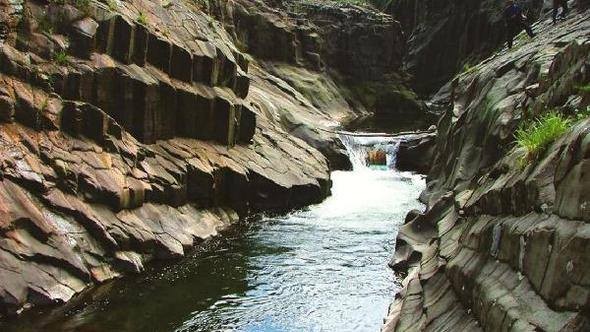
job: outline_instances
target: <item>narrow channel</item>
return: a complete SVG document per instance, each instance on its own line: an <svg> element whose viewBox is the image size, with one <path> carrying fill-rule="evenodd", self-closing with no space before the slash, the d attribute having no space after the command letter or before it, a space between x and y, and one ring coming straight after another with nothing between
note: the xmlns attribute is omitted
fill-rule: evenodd
<svg viewBox="0 0 590 332"><path fill-rule="evenodd" d="M342 136L342 140L349 151L354 167L352 172L337 171L332 173L333 185L332 196L320 204L279 217L266 217L232 233L216 245L172 265L153 267L150 273L113 282L96 289L77 303L69 304L59 310L21 320L19 331L35 330L41 324L46 330L77 331L218 331L222 330L257 331L378 331L396 289L393 273L386 267L392 251L398 227L409 210L422 207L417 198L425 184L421 175L398 171L393 168L398 142L390 138ZM387 166L369 167L365 162L367 150L376 147L387 152Z"/></svg>

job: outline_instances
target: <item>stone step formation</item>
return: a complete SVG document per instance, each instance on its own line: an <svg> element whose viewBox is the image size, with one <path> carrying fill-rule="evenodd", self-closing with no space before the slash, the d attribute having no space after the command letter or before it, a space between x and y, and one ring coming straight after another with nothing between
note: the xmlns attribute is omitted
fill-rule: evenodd
<svg viewBox="0 0 590 332"><path fill-rule="evenodd" d="M0 46L0 272L0 316L14 315L34 306L64 303L86 288L124 274L141 272L151 260L181 257L192 247L215 236L251 212L272 210L283 211L319 201L330 192L329 168L326 158L314 148L287 133L278 125L262 116L246 100L250 85L249 62L218 24L200 9L181 1L173 2L170 10L140 2L121 2L118 10L110 10L103 3L93 2L83 9L71 5L30 1L14 3L1 0L0 7L21 16L20 23L11 22L7 42Z"/></svg>
<svg viewBox="0 0 590 332"><path fill-rule="evenodd" d="M590 218L587 212L588 182L585 178L589 157L588 115L583 112L590 104L590 95L578 88L589 82L590 24L589 11L573 11L566 20L554 26L548 16L533 25L537 35L531 39L522 34L512 49L503 48L476 66L473 70L457 75L453 81L451 91L442 89L435 98L448 100L448 107L440 122L429 175L428 188L421 197L429 205L425 212L415 211L409 215L397 238L395 255L389 265L403 278L401 290L392 304L383 331L477 330L493 331L587 331L590 327L588 317L589 293L589 275ZM555 110L571 116L581 112L584 116L571 120L571 128L536 158L528 160L525 149L516 145L514 133L524 121L545 113Z"/></svg>
<svg viewBox="0 0 590 332"><path fill-rule="evenodd" d="M65 70L49 73L53 90L65 99L84 101L100 107L143 143L153 143L158 140L181 136L215 141L231 146L237 143L246 144L250 142L256 126L255 114L243 101L249 90L248 63L243 54L222 49L207 41L198 40L188 43L192 48L188 49L121 15L97 5L95 9L98 22L92 18L86 17L73 21L64 31L69 37L69 55L79 57L80 61L71 61ZM68 16L56 8L57 15Z"/></svg>

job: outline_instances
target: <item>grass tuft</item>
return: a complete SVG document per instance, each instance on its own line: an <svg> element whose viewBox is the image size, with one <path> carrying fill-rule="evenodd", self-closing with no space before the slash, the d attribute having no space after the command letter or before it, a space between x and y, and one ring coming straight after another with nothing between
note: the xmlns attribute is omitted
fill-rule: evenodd
<svg viewBox="0 0 590 332"><path fill-rule="evenodd" d="M91 0L71 0L70 2L77 8L83 12L86 16L90 16L91 12Z"/></svg>
<svg viewBox="0 0 590 332"><path fill-rule="evenodd" d="M536 120L524 123L516 132L515 134L517 145L526 149L527 153L525 157L527 161L532 161L544 152L550 144L568 130L572 123L572 120L557 112L553 111L543 115Z"/></svg>
<svg viewBox="0 0 590 332"><path fill-rule="evenodd" d="M147 17L144 13L140 11L138 16L137 18L137 22L142 25L147 25Z"/></svg>
<svg viewBox="0 0 590 332"><path fill-rule="evenodd" d="M116 11L118 7L117 1L115 0L106 0L107 7L108 7L110 11Z"/></svg>
<svg viewBox="0 0 590 332"><path fill-rule="evenodd" d="M69 62L69 57L65 51L60 51L55 53L53 58L54 62L58 64L59 65L67 65Z"/></svg>

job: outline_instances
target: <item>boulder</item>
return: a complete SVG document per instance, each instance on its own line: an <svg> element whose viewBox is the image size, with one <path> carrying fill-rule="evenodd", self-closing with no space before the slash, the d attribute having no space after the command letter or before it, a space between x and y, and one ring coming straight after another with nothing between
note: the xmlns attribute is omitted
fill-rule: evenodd
<svg viewBox="0 0 590 332"><path fill-rule="evenodd" d="M69 51L74 55L81 58L89 58L91 52L94 48L94 39L97 32L98 27L98 23L91 18L87 17L73 23L70 34L70 41L71 45Z"/></svg>
<svg viewBox="0 0 590 332"><path fill-rule="evenodd" d="M436 143L436 132L431 132L429 133L424 133L413 135L401 141L396 157L396 168L403 171L412 171L424 174L428 174L433 161Z"/></svg>
<svg viewBox="0 0 590 332"><path fill-rule="evenodd" d="M366 163L369 165L387 165L387 153L382 150L379 149L375 150L371 150L367 151Z"/></svg>

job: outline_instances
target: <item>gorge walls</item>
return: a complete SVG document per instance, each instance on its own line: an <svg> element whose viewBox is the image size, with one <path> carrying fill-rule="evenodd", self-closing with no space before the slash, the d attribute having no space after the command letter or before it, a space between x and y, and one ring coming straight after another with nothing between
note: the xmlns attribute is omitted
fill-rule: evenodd
<svg viewBox="0 0 590 332"><path fill-rule="evenodd" d="M328 25L303 22L278 10L283 3L239 0L229 1L92 1L58 2L0 0L2 19L9 28L8 39L0 47L0 316L13 315L31 307L64 303L89 286L129 273L141 272L150 260L182 257L190 248L219 233L239 219L257 211L282 211L321 201L330 191L329 169L349 167L345 152L333 129L368 112L341 84L341 75L359 80L375 78L381 71L401 76L401 30L390 17L354 7L332 7L327 18L314 18ZM364 34L372 38L359 41L358 48L393 41L387 53L347 49L347 42ZM355 33L337 34L339 25L327 24L345 17ZM347 61L358 64L354 69L343 65ZM366 72L357 67L369 65L374 69ZM390 79L398 86L403 86L402 80ZM374 31L373 24L383 27Z"/></svg>
<svg viewBox="0 0 590 332"><path fill-rule="evenodd" d="M468 72L459 75L452 81L451 90L435 98L451 100L440 122L433 163L428 176L428 188L421 196L428 205L426 212L415 211L409 215L398 236L395 256L389 265L403 277L402 290L392 305L384 327L384 331L440 330L586 331L590 327L588 318L590 262L589 258L587 174L588 111L590 96L584 87L590 82L590 13L581 9L554 27L548 18L536 23L537 36L530 40L521 34L512 50L501 49ZM571 127L538 156L531 158L526 149L515 144L516 128L552 110L570 117Z"/></svg>
<svg viewBox="0 0 590 332"><path fill-rule="evenodd" d="M406 56L407 69L413 76L412 85L419 93L428 94L434 92L448 81L456 73L461 71L463 66L470 67L477 63L503 44L506 38L506 29L502 14L506 1L479 0L475 1L465 0L457 1L404 0L393 1L388 10L401 24L408 39L408 47L409 51ZM540 0L528 0L517 2L524 8L531 23L537 20L540 15L544 2Z"/></svg>

